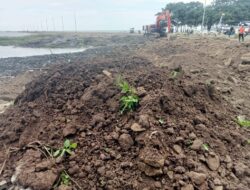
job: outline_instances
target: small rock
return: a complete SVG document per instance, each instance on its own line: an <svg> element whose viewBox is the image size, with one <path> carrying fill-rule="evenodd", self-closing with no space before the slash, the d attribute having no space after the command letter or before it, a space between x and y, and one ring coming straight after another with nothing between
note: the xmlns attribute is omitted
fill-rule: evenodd
<svg viewBox="0 0 250 190"><path fill-rule="evenodd" d="M171 135L173 135L175 133L174 128L170 127L172 128L167 128L167 133Z"/></svg>
<svg viewBox="0 0 250 190"><path fill-rule="evenodd" d="M106 70L101 71L103 72L103 74L110 78L112 78L112 74L108 71Z"/></svg>
<svg viewBox="0 0 250 190"><path fill-rule="evenodd" d="M116 132L112 132L111 135L113 139L118 140L119 138L119 134Z"/></svg>
<svg viewBox="0 0 250 190"><path fill-rule="evenodd" d="M155 168L148 165L144 163L140 162L138 164L138 168L142 171L148 176L152 177L154 176L158 176L163 174L163 172L161 168Z"/></svg>
<svg viewBox="0 0 250 190"><path fill-rule="evenodd" d="M97 173L102 176L106 175L105 174L105 170L106 172L104 165L103 167L99 167L97 170Z"/></svg>
<svg viewBox="0 0 250 190"><path fill-rule="evenodd" d="M240 178L244 176L245 176L245 174L248 169L248 168L245 164L241 163L236 163L233 169L234 169L235 175Z"/></svg>
<svg viewBox="0 0 250 190"><path fill-rule="evenodd" d="M83 138L87 137L86 136L86 133L85 132L81 132L80 136Z"/></svg>
<svg viewBox="0 0 250 190"><path fill-rule="evenodd" d="M189 134L189 138L192 140L196 139L197 135L196 137L195 132L194 134L193 132Z"/></svg>
<svg viewBox="0 0 250 190"><path fill-rule="evenodd" d="M174 145L173 148L176 153L181 154L182 153L182 149L181 146L177 145Z"/></svg>
<svg viewBox="0 0 250 190"><path fill-rule="evenodd" d="M60 185L57 189L58 190L73 190L73 188L69 186L64 185Z"/></svg>
<svg viewBox="0 0 250 190"><path fill-rule="evenodd" d="M79 169L81 169L77 166L79 165L76 165L74 166L68 170L68 173L72 175L76 173L79 173Z"/></svg>
<svg viewBox="0 0 250 190"><path fill-rule="evenodd" d="M119 138L119 140L118 140L121 147L125 150L127 150L131 148L132 145L133 147L134 142L132 138L129 134L122 134Z"/></svg>
<svg viewBox="0 0 250 190"><path fill-rule="evenodd" d="M235 77L230 76L226 79L228 79L228 81L233 82L231 83L237 84L238 80L237 82L237 79L233 78Z"/></svg>
<svg viewBox="0 0 250 190"><path fill-rule="evenodd" d="M75 134L77 130L75 126L71 125L67 125L63 130L63 136L66 137L70 135L74 135Z"/></svg>
<svg viewBox="0 0 250 190"><path fill-rule="evenodd" d="M157 188L161 188L162 187L161 182L158 181L154 183L154 187Z"/></svg>
<svg viewBox="0 0 250 190"><path fill-rule="evenodd" d="M175 168L175 172L179 174L182 174L186 172L186 169L184 167L180 166L179 166Z"/></svg>
<svg viewBox="0 0 250 190"><path fill-rule="evenodd" d="M223 186L216 186L215 185L214 190L223 190Z"/></svg>
<svg viewBox="0 0 250 190"><path fill-rule="evenodd" d="M163 173L166 174L167 174L168 170L169 171L167 167L163 167Z"/></svg>
<svg viewBox="0 0 250 190"><path fill-rule="evenodd" d="M181 190L194 190L194 188L192 184L189 184L181 188Z"/></svg>
<svg viewBox="0 0 250 190"><path fill-rule="evenodd" d="M26 169L25 171L23 170L17 178L17 183L25 187L29 187L32 189L37 189L35 190L42 189L52 189L53 185L56 181L58 177L58 174L55 174L52 170L48 170L43 172L38 172L34 173L31 169Z"/></svg>
<svg viewBox="0 0 250 190"><path fill-rule="evenodd" d="M169 178L169 179L173 179L174 177L174 172L173 171L169 171L168 170L167 175Z"/></svg>
<svg viewBox="0 0 250 190"><path fill-rule="evenodd" d="M137 90L137 95L140 97L142 97L146 95L147 93L147 91L143 88L145 87L138 87Z"/></svg>
<svg viewBox="0 0 250 190"><path fill-rule="evenodd" d="M199 150L201 147L203 143L204 142L199 139L196 139L193 143L190 148L193 150Z"/></svg>
<svg viewBox="0 0 250 190"><path fill-rule="evenodd" d="M164 156L160 153L157 151L154 150L156 149L150 149L152 148L145 147L144 149L140 150L140 152L139 157L141 161L142 161L146 164L153 167L158 168L162 168L164 166L165 160Z"/></svg>
<svg viewBox="0 0 250 190"><path fill-rule="evenodd" d="M131 126L131 130L135 132L141 132L146 130L146 129L142 127L142 126L137 123L135 123Z"/></svg>
<svg viewBox="0 0 250 190"><path fill-rule="evenodd" d="M122 162L121 164L121 168L126 168L133 167L133 163L131 162Z"/></svg>
<svg viewBox="0 0 250 190"><path fill-rule="evenodd" d="M182 137L176 137L175 142L176 143L180 143L184 142L184 138Z"/></svg>
<svg viewBox="0 0 250 190"><path fill-rule="evenodd" d="M231 163L232 161L231 157L228 155L227 154L224 161L227 163Z"/></svg>
<svg viewBox="0 0 250 190"><path fill-rule="evenodd" d="M149 116L147 115L140 115L139 118L139 123L142 127L149 128L150 126Z"/></svg>
<svg viewBox="0 0 250 190"><path fill-rule="evenodd" d="M207 160L207 164L209 168L213 171L215 171L219 168L220 164L220 158L216 155L214 156L209 156Z"/></svg>
<svg viewBox="0 0 250 190"><path fill-rule="evenodd" d="M245 65L250 64L250 53L249 53L242 55L241 60L242 60L242 64Z"/></svg>
<svg viewBox="0 0 250 190"><path fill-rule="evenodd" d="M7 181L3 180L4 181L0 181L0 190L4 190L7 189L7 183L8 185Z"/></svg>
<svg viewBox="0 0 250 190"><path fill-rule="evenodd" d="M230 58L223 64L228 67L229 66L231 66L232 62L232 58Z"/></svg>
<svg viewBox="0 0 250 190"><path fill-rule="evenodd" d="M207 175L202 173L199 173L191 171L191 172L188 173L189 178L193 181L192 182L198 185L200 185L205 182L205 181L207 177Z"/></svg>
<svg viewBox="0 0 250 190"><path fill-rule="evenodd" d="M197 74L201 72L199 69L194 69L189 71L193 74Z"/></svg>
<svg viewBox="0 0 250 190"><path fill-rule="evenodd" d="M240 64L238 66L238 71L241 72L246 71L250 71L250 65L246 65Z"/></svg>
<svg viewBox="0 0 250 190"><path fill-rule="evenodd" d="M217 178L215 178L213 182L215 186L216 185L222 185L221 180Z"/></svg>

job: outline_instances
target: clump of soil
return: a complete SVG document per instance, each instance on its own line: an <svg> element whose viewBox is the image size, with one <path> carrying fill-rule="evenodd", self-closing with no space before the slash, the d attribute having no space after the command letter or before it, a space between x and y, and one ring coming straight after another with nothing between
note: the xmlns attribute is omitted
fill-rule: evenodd
<svg viewBox="0 0 250 190"><path fill-rule="evenodd" d="M0 116L0 143L5 146L0 146L0 164L5 163L1 179L5 179L11 185L39 190L51 189L58 179L62 171L66 170L73 180L71 187L77 189L178 189L184 190L201 189L248 189L250 182L249 160L250 156L248 143L249 133L242 128L238 128L233 120L235 116L229 104L221 99L217 92L210 86L200 83L190 85L190 77L184 74L174 78L168 68L158 68L146 60L138 57L121 57L117 59L95 59L91 61L60 65L56 65L44 75L37 80L29 84L26 89L15 101L15 106ZM119 101L122 95L115 83L115 79L119 74L123 76L128 82L136 88L140 99L140 104L136 111L120 115ZM44 145L60 148L66 138L78 143L78 146L73 155L55 160L49 157L43 149ZM60 185L59 189L65 188Z"/></svg>

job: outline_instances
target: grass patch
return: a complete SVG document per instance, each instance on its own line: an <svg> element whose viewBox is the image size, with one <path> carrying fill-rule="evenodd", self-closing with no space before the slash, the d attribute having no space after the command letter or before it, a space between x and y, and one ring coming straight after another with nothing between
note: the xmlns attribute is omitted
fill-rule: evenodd
<svg viewBox="0 0 250 190"><path fill-rule="evenodd" d="M129 85L129 83L120 77L119 76L116 82L117 86L120 88L121 92L121 93L125 94L120 98L120 109L122 114L126 112L130 112L135 110L139 104L139 97L137 96L135 88Z"/></svg>
<svg viewBox="0 0 250 190"><path fill-rule="evenodd" d="M242 117L238 116L237 118L237 122L241 127L245 127L250 128L250 120L247 120Z"/></svg>

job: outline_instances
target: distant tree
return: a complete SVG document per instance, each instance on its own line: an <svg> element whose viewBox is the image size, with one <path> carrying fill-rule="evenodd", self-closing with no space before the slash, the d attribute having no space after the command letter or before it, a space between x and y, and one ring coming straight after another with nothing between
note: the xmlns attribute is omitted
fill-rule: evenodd
<svg viewBox="0 0 250 190"><path fill-rule="evenodd" d="M196 26L201 23L202 19L203 9L203 4L199 2L195 2L185 3L180 2L178 3L173 3L167 4L165 9L168 10L170 10L173 14L173 19L174 19L182 23L183 24L192 25Z"/></svg>
<svg viewBox="0 0 250 190"><path fill-rule="evenodd" d="M218 24L221 16L222 14L224 15L223 19L223 23L231 25L235 25L242 21L246 20L250 20L250 0L214 0L211 5L207 6L207 10L205 22L209 28L214 24ZM191 25L196 26L200 24L201 24L202 20L203 10L203 4L199 2L195 2L185 3L179 2L181 3L170 3L166 5L165 9L171 10L173 14L173 19L179 21L183 24Z"/></svg>

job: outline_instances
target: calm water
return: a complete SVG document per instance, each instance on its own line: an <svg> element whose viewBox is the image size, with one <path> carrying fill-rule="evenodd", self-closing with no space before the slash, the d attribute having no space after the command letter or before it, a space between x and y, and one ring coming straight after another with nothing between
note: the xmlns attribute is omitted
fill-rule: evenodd
<svg viewBox="0 0 250 190"><path fill-rule="evenodd" d="M33 35L33 33L19 32L1 32L0 30L0 37L19 37Z"/></svg>
<svg viewBox="0 0 250 190"><path fill-rule="evenodd" d="M69 53L82 52L86 50L84 48L80 49L69 49L71 48L62 49L58 48L58 49L37 48L27 48L8 46L0 46L0 58L18 57L24 57L40 55L58 54Z"/></svg>

